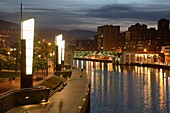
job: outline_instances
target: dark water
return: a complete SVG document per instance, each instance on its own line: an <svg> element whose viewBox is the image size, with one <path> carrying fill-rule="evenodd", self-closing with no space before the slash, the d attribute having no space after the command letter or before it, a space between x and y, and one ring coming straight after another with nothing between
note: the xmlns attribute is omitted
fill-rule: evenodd
<svg viewBox="0 0 170 113"><path fill-rule="evenodd" d="M132 66L115 66L110 63L103 63L86 61L74 61L74 64L79 67L86 69L87 74L90 75L91 81L90 113L170 113L170 72L169 70L165 70L152 68Z"/></svg>

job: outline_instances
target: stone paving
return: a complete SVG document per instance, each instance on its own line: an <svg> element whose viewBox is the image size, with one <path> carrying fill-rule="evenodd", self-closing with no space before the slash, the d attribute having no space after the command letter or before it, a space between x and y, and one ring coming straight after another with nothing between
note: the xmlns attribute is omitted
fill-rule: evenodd
<svg viewBox="0 0 170 113"><path fill-rule="evenodd" d="M69 113L71 112L81 97L83 95L84 91L88 84L87 75L81 72L80 69L72 69L72 75L71 79L67 81L67 84L61 92L57 92L52 96L50 97L48 102L44 103L29 105L21 106L13 108L7 111L6 113ZM62 111L60 112L59 109L59 103L62 99L63 103ZM81 73L84 76L80 77Z"/></svg>

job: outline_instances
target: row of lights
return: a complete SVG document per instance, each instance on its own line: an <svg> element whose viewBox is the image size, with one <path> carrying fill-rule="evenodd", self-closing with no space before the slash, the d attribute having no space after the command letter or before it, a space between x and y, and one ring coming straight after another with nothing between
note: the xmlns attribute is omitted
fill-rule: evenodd
<svg viewBox="0 0 170 113"><path fill-rule="evenodd" d="M88 93L89 95L89 90L90 90L88 87L86 94L85 92L86 98L84 98L82 99L84 103L85 103ZM77 107L80 109L82 109L82 106Z"/></svg>
<svg viewBox="0 0 170 113"><path fill-rule="evenodd" d="M42 98L42 102L45 102L47 100L43 99ZM29 99L29 96L26 96L25 99Z"/></svg>

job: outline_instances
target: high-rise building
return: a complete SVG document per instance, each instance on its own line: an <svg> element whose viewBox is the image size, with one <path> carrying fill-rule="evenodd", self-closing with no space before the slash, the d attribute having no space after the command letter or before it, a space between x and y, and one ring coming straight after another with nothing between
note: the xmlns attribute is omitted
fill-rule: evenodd
<svg viewBox="0 0 170 113"><path fill-rule="evenodd" d="M128 51L141 52L145 49L149 50L147 51L159 52L161 50L161 46L166 46L170 45L170 37L169 24L169 20L164 19L160 19L158 22L158 30L157 30L154 28L147 28L147 25L142 25L138 23L134 25L130 25L132 26L128 28L128 31L121 33L121 41L125 40L124 41L126 42L121 42L121 47L125 49L122 50ZM129 37L130 35L130 39Z"/></svg>
<svg viewBox="0 0 170 113"><path fill-rule="evenodd" d="M144 39L145 41L145 37L147 36L145 36L147 28L147 25L144 24L142 25L138 23L134 25L132 25L132 26L128 28L128 30L130 33L130 45L132 45L132 47L128 49L130 49L134 51L142 51L143 50L145 46L143 42Z"/></svg>
<svg viewBox="0 0 170 113"><path fill-rule="evenodd" d="M120 46L120 36L119 38L120 32L120 26L106 25L102 26L99 26L97 30L97 38L96 36L97 40L97 51L104 51L102 50L106 51L110 51L117 50Z"/></svg>
<svg viewBox="0 0 170 113"><path fill-rule="evenodd" d="M131 46L130 32L128 31L124 31L126 32L122 32L120 35L121 43L121 50L123 51L127 51L132 50L130 49L134 46L132 44Z"/></svg>
<svg viewBox="0 0 170 113"><path fill-rule="evenodd" d="M158 21L158 31L157 32L158 38L161 38L163 40L162 45L162 46L166 46L170 45L170 38L169 25L169 20L165 19L161 19L159 20Z"/></svg>
<svg viewBox="0 0 170 113"><path fill-rule="evenodd" d="M164 31L168 31L169 29L169 20L165 19L162 19L158 20L158 30Z"/></svg>

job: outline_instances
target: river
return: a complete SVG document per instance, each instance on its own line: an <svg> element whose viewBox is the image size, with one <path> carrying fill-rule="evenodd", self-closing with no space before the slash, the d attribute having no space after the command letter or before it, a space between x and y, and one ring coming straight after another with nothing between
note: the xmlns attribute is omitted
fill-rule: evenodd
<svg viewBox="0 0 170 113"><path fill-rule="evenodd" d="M89 75L91 83L90 102L90 113L170 113L170 70L166 70L146 67L132 66L127 66L113 65L112 63L108 63L88 61L78 60L74 60L74 65L77 67L86 69L87 76L88 75Z"/></svg>

